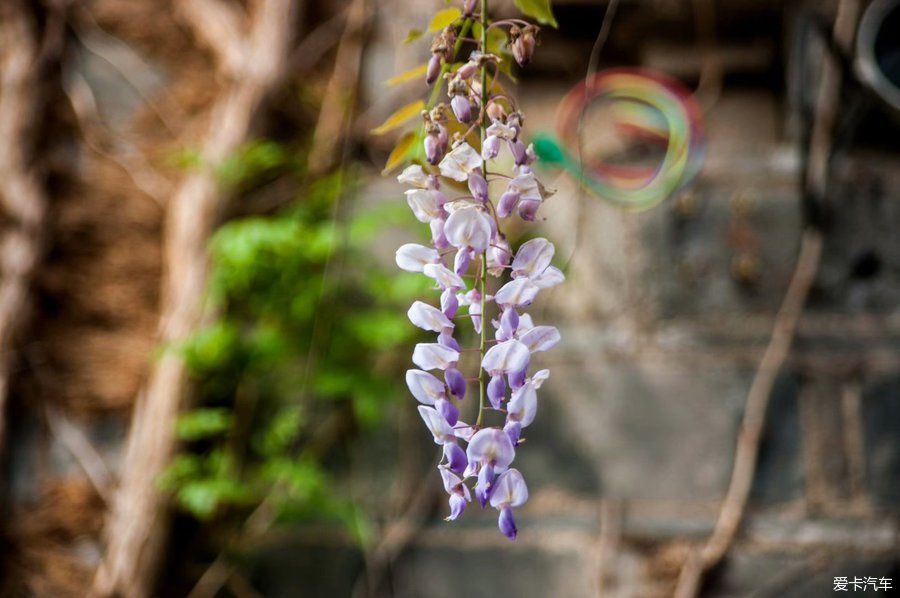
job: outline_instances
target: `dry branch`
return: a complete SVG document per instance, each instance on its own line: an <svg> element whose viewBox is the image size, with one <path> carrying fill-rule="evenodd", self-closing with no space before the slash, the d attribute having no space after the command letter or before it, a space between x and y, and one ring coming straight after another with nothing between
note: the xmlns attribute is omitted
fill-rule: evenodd
<svg viewBox="0 0 900 598"><path fill-rule="evenodd" d="M823 244L822 234L814 228L807 228L802 237L800 252L790 284L776 318L773 332L748 393L740 432L738 437L731 480L712 534L701 550L692 552L683 566L675 592L676 598L693 598L699 592L704 572L714 567L722 560L734 541L742 521L753 482L766 412L776 377L789 353L808 294L818 270ZM804 175L807 187L818 201L824 198L827 181L827 171L832 149L832 138L840 91L840 72L834 60L825 56L813 124L807 169ZM851 45L859 13L859 0L839 0L832 36L839 47L847 48Z"/></svg>
<svg viewBox="0 0 900 598"><path fill-rule="evenodd" d="M11 373L15 363L15 343L29 312L29 287L42 252L47 203L40 176L29 153L33 147L32 130L37 114L40 70L37 65L40 50L34 29L28 18L28 10L19 2L4 2L0 7L0 86L0 204L10 222L0 241L0 447L4 446L6 429L5 420Z"/></svg>
<svg viewBox="0 0 900 598"><path fill-rule="evenodd" d="M223 211L225 199L215 174L216 168L248 139L252 120L265 96L279 79L287 58L293 22L293 0L260 0L252 3L251 22L246 35L233 39L219 39L217 44L246 48L246 54L237 66L231 58L219 62L226 84L210 111L208 132L201 151L203 166L186 177L167 204L164 243L165 272L163 277L159 339L166 348L182 344L201 322L208 265L206 245ZM169 461L175 446L174 428L187 378L184 362L171 350L154 362L146 388L137 399L122 466L121 483L106 526L107 550L94 579L93 594L100 596L122 595L131 598L141 598L150 595L165 535L164 501L155 483ZM188 11L181 13L200 39L209 40L219 33L202 13Z"/></svg>

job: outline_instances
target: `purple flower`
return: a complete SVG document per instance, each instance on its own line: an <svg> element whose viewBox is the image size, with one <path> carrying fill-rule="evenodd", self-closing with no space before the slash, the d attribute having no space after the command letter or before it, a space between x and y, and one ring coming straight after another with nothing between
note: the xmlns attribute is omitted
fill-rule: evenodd
<svg viewBox="0 0 900 598"><path fill-rule="evenodd" d="M513 339L496 344L487 351L482 361L482 367L492 376L501 373L505 373L523 370L527 367L530 359L530 354L527 347L518 340Z"/></svg>
<svg viewBox="0 0 900 598"><path fill-rule="evenodd" d="M396 263L403 270L411 272L423 272L424 267L429 264L433 264L439 261L440 257L439 253L434 249L416 244L411 243L401 246L396 253Z"/></svg>
<svg viewBox="0 0 900 598"><path fill-rule="evenodd" d="M432 370L434 369L445 370L450 367L454 367L459 359L459 352L436 343L418 343L415 348L413 355L412 360L417 366L424 370Z"/></svg>
<svg viewBox="0 0 900 598"><path fill-rule="evenodd" d="M516 540L517 530L514 519L512 509L524 505L528 498L528 490L522 475L517 469L512 468L500 475L496 481L494 490L491 494L490 505L500 511L498 523L501 532L511 540Z"/></svg>
<svg viewBox="0 0 900 598"><path fill-rule="evenodd" d="M445 27L432 41L430 59L426 67L426 80L432 85L442 73L447 83L445 100L423 112L425 160L432 166L415 164L406 167L396 179L406 187L405 198L416 219L430 227L432 247L409 243L396 251L396 262L402 270L421 273L433 280L440 293L439 306L416 300L406 313L413 325L438 335L435 342L416 344L411 360L419 368L406 371L406 385L419 404L418 412L442 453L439 470L449 502L449 521L459 518L472 498L468 481L475 476L473 492L483 508L488 502L499 510L498 528L512 540L518 535L513 510L526 502L529 493L520 472L509 468L524 429L534 421L537 409L537 390L550 374L546 369L527 375L533 355L550 349L560 341L559 331L553 326L535 326L530 316L521 310L533 302L540 290L561 283L566 277L551 264L555 248L545 238L528 241L513 255L499 222L517 212L522 219L531 221L550 194L537 179L532 167L537 155L520 138L524 121L514 98L483 88L479 70L489 66L494 73L500 57L487 53L478 41L468 60L453 70L459 59L455 52L459 23ZM479 366L489 377L479 376L479 384L491 406L505 413L504 427L482 427L482 402L476 427L459 420L457 401L465 399L468 383L459 363L462 347L454 335L460 306L465 306L475 332L482 335L484 317L494 326L496 343L486 349L482 342ZM512 177L494 206L486 176L486 162L500 158L505 146L513 158ZM538 29L532 24L510 27L509 49L520 66L531 60ZM448 202L440 178L466 184L470 194ZM475 127L458 126L479 119L482 142L480 153L465 140ZM474 19L477 0L463 0L463 16ZM483 272L500 279L488 295ZM454 130L454 144L450 146L450 124ZM469 289L464 278L475 277ZM431 370L443 371L442 381Z"/></svg>
<svg viewBox="0 0 900 598"><path fill-rule="evenodd" d="M408 316L411 322L418 327L428 331L441 332L448 328L452 329L454 325L441 310L437 308L420 301L415 301L408 311Z"/></svg>
<svg viewBox="0 0 900 598"><path fill-rule="evenodd" d="M444 227L444 232L451 245L458 248L468 248L477 253L485 251L489 244L491 236L491 225L489 216L476 206L459 208L450 214Z"/></svg>
<svg viewBox="0 0 900 598"><path fill-rule="evenodd" d="M439 466L440 475L441 475L445 490L449 496L450 515L445 520L450 521L457 519L462 514L471 498L470 492L463 480L454 472Z"/></svg>
<svg viewBox="0 0 900 598"><path fill-rule="evenodd" d="M483 163L483 158L468 143L462 142L455 146L440 162L439 167L442 175L460 182L466 181L470 173L476 169L480 169Z"/></svg>
<svg viewBox="0 0 900 598"><path fill-rule="evenodd" d="M467 450L468 466L466 472L471 474L477 467L478 473L478 481L475 487L475 494L483 508L491 496L495 474L504 472L515 458L515 450L507 434L497 428L485 428L475 433L470 440Z"/></svg>
<svg viewBox="0 0 900 598"><path fill-rule="evenodd" d="M518 278L509 282L499 289L495 296L495 302L502 307L517 307L529 305L535 298L540 288L527 278Z"/></svg>

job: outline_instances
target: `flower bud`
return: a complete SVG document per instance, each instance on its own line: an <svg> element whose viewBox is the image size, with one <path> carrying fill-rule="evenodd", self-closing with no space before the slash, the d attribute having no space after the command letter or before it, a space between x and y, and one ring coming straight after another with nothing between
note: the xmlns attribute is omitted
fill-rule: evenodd
<svg viewBox="0 0 900 598"><path fill-rule="evenodd" d="M447 318L451 319L455 317L459 307L459 301L452 289L448 289L443 290L441 297L441 310Z"/></svg>
<svg viewBox="0 0 900 598"><path fill-rule="evenodd" d="M505 398L506 390L506 384L502 374L498 374L493 376L487 386L487 396L492 406L496 409L500 409Z"/></svg>
<svg viewBox="0 0 900 598"><path fill-rule="evenodd" d="M463 4L463 17L471 17L474 12L475 7L477 3L477 0L465 0Z"/></svg>
<svg viewBox="0 0 900 598"><path fill-rule="evenodd" d="M494 159L499 153L501 139L495 135L490 135L485 138L482 148L482 159L487 160Z"/></svg>
<svg viewBox="0 0 900 598"><path fill-rule="evenodd" d="M531 61L536 43L536 36L538 29L532 25L528 25L521 29L515 26L510 29L510 44L513 55L520 67L526 67Z"/></svg>
<svg viewBox="0 0 900 598"><path fill-rule="evenodd" d="M487 110L487 114L492 122L503 122L506 118L506 113L504 109L500 103L492 100L488 103Z"/></svg>
<svg viewBox="0 0 900 598"><path fill-rule="evenodd" d="M441 55L437 53L433 53L428 63L426 73L426 85L432 85L437 79L441 70Z"/></svg>
<svg viewBox="0 0 900 598"><path fill-rule="evenodd" d="M517 140L511 140L509 144L510 149L515 161L516 165L520 165L524 164L527 158L527 153L525 145L521 141Z"/></svg>
<svg viewBox="0 0 900 598"><path fill-rule="evenodd" d="M475 198L483 202L488 199L488 186L486 181L482 175L476 171L474 171L469 174L468 181L468 186L470 191Z"/></svg>
<svg viewBox="0 0 900 598"><path fill-rule="evenodd" d="M444 456L447 460L447 468L456 473L461 474L465 469L468 463L465 451L455 443L446 443L443 447ZM456 410L456 421L451 423L449 419L446 419L451 426L455 425L458 421L458 409L447 401L443 401L451 405L449 406ZM465 506L463 503L463 510Z"/></svg>
<svg viewBox="0 0 900 598"><path fill-rule="evenodd" d="M454 270L457 274L461 275L467 271L472 259L472 251L468 248L462 248L457 251L454 262Z"/></svg>
<svg viewBox="0 0 900 598"><path fill-rule="evenodd" d="M477 73L479 66L478 62L470 60L463 64L456 72L456 76L464 80L470 79L472 77Z"/></svg>
<svg viewBox="0 0 900 598"><path fill-rule="evenodd" d="M451 107L457 119L458 120L463 123L468 123L472 121L473 117L472 106L468 98L463 95L454 95L451 100Z"/></svg>
<svg viewBox="0 0 900 598"><path fill-rule="evenodd" d="M437 250L445 249L450 246L449 242L444 233L444 220L435 218L429 223L432 234L432 242Z"/></svg>

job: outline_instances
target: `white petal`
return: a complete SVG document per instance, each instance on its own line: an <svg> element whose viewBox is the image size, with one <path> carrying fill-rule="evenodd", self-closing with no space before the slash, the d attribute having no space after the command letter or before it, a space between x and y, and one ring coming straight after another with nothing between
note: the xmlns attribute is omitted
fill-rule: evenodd
<svg viewBox="0 0 900 598"><path fill-rule="evenodd" d="M517 372L526 368L530 359L530 354L527 347L522 343L513 339L495 345L486 352L482 362L482 367L489 372Z"/></svg>
<svg viewBox="0 0 900 598"><path fill-rule="evenodd" d="M436 444L442 445L448 442L455 442L455 438L452 428L443 416L435 408L424 406L418 406L419 413L432 435Z"/></svg>
<svg viewBox="0 0 900 598"><path fill-rule="evenodd" d="M531 381L535 389L539 389L542 385L550 376L550 372L548 369L538 370L531 378Z"/></svg>
<svg viewBox="0 0 900 598"><path fill-rule="evenodd" d="M442 175L460 182L464 181L468 178L468 174L482 165L483 161L479 153L474 150L469 144L464 142L453 148L442 160L439 166Z"/></svg>
<svg viewBox="0 0 900 598"><path fill-rule="evenodd" d="M548 266L541 274L536 277L532 278L532 282L540 288L542 289L552 287L565 281L565 275L557 268L553 266Z"/></svg>
<svg viewBox="0 0 900 598"><path fill-rule="evenodd" d="M460 419L454 427L454 432L457 438L459 438L468 442L470 441L475 431L474 426L467 424Z"/></svg>
<svg viewBox="0 0 900 598"><path fill-rule="evenodd" d="M560 335L558 329L552 326L538 326L519 336L519 340L528 347L531 353L548 350L555 346L560 340Z"/></svg>
<svg viewBox="0 0 900 598"><path fill-rule="evenodd" d="M522 506L528 499L528 490L522 475L518 470L513 468L508 470L498 477L490 501L491 506L499 509L505 506L516 508Z"/></svg>
<svg viewBox="0 0 900 598"><path fill-rule="evenodd" d="M433 405L437 399L445 397L445 388L444 383L432 375L424 371L412 369L406 372L406 382L410 391L419 402L426 405Z"/></svg>
<svg viewBox="0 0 900 598"><path fill-rule="evenodd" d="M515 457L515 450L507 434L496 428L484 428L473 435L467 449L467 456L470 464L474 463L493 463L495 472L499 473L505 471Z"/></svg>
<svg viewBox="0 0 900 598"><path fill-rule="evenodd" d="M453 323L449 320L443 312L435 307L420 301L415 301L408 311L408 316L411 322L418 327L429 331L442 332L444 328L453 327Z"/></svg>
<svg viewBox="0 0 900 598"><path fill-rule="evenodd" d="M409 166L398 175L397 180L402 184L408 184L423 189L429 188L429 178L421 166L417 164L414 164Z"/></svg>
<svg viewBox="0 0 900 598"><path fill-rule="evenodd" d="M441 194L439 191L418 189L412 189L406 191L407 202L416 217L420 222L427 223L442 216L442 209L440 203Z"/></svg>
<svg viewBox="0 0 900 598"><path fill-rule="evenodd" d="M499 289L494 298L495 302L499 305L504 306L524 306L528 305L534 300L540 289L527 278L523 277L511 281L507 283Z"/></svg>
<svg viewBox="0 0 900 598"><path fill-rule="evenodd" d="M442 289L451 288L465 288L465 284L461 277L441 264L429 263L424 266L422 271L427 276L436 280Z"/></svg>
<svg viewBox="0 0 900 598"><path fill-rule="evenodd" d="M447 219L444 228L445 235L450 243L457 248L471 247L477 253L483 252L489 244L491 235L491 224L488 215L479 209L472 207L455 210Z"/></svg>
<svg viewBox="0 0 900 598"><path fill-rule="evenodd" d="M528 241L520 246L512 263L512 276L515 278L523 276L528 277L534 277L544 272L550 264L555 252L553 244L546 239L542 238L536 238Z"/></svg>
<svg viewBox="0 0 900 598"><path fill-rule="evenodd" d="M417 244L410 243L402 246L396 251L396 263L402 269L411 272L423 272L423 269L426 264L437 262L440 257L436 249Z"/></svg>
<svg viewBox="0 0 900 598"><path fill-rule="evenodd" d="M415 348L411 361L424 370L431 370L436 369L445 370L459 360L459 353L452 349L446 347L437 343L418 343Z"/></svg>
<svg viewBox="0 0 900 598"><path fill-rule="evenodd" d="M534 385L529 381L512 393L511 398L507 406L507 416L509 420L520 422L523 428L531 424L535 419L537 407L537 394Z"/></svg>

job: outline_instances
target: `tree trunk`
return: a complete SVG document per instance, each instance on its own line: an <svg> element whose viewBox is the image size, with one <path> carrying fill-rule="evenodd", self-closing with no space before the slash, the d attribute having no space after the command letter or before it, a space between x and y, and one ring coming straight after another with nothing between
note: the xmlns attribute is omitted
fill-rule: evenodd
<svg viewBox="0 0 900 598"><path fill-rule="evenodd" d="M288 54L294 3L290 0L260 0L251 3L252 23L246 36L234 37L241 28L232 22L239 17L213 0L189 0L182 5L182 15L201 40L212 46L219 60L219 67L228 82L210 112L209 129L202 151L202 168L188 175L167 204L164 246L164 272L159 337L163 347L177 346L195 330L201 321L208 268L207 244L226 202L216 176L216 168L248 139L251 122L265 96L279 79ZM156 481L168 463L175 447L174 427L185 390L186 372L184 363L174 351L167 351L152 367L147 386L136 402L121 471L121 481L106 527L107 549L94 580L93 593L102 597L117 594L133 598L151 595L166 533L164 497L157 490ZM211 5L219 9L216 29L231 31L232 37L224 38L208 30L211 22L201 19Z"/></svg>

